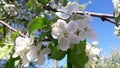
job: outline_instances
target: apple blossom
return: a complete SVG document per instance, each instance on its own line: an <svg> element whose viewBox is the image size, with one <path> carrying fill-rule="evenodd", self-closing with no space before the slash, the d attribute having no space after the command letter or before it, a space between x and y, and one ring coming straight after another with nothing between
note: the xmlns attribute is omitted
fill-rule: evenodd
<svg viewBox="0 0 120 68"><path fill-rule="evenodd" d="M75 33L77 31L77 27L78 28L76 23L74 22L76 21L71 20L68 24L63 20L59 19L58 21L57 19L56 27L55 25L52 29L52 37L56 39L58 39L59 48L64 51L65 51L69 48L70 44L74 44L79 42L79 38L78 37Z"/></svg>
<svg viewBox="0 0 120 68"><path fill-rule="evenodd" d="M88 56L90 60L91 61L95 61L96 63L97 59L97 56L99 56L101 52L102 51L94 46L91 46L90 43L87 42L86 45L86 53Z"/></svg>
<svg viewBox="0 0 120 68"><path fill-rule="evenodd" d="M120 13L120 0L112 0L114 6L115 12L115 17L118 17Z"/></svg>
<svg viewBox="0 0 120 68"><path fill-rule="evenodd" d="M120 26L117 27L116 25L114 29L115 29L114 35L118 36L119 38L120 36Z"/></svg>
<svg viewBox="0 0 120 68"><path fill-rule="evenodd" d="M15 52L13 56L13 58L17 58L15 57L20 56L22 59L22 64L25 68L26 67L29 65L29 61L26 56L25 56L28 51L29 51L30 47L30 45L34 44L33 43L33 40L31 38L25 37L26 38L22 37L18 36L20 37L17 37L15 41L16 45L15 48Z"/></svg>
<svg viewBox="0 0 120 68"><path fill-rule="evenodd" d="M20 36L16 38L15 42L16 44L15 48L15 52L13 56L14 57L16 57L20 55L21 56L23 56L25 52L29 49L29 45L30 45L34 42L32 41L31 40L31 39L27 37L26 38L22 37L21 38Z"/></svg>
<svg viewBox="0 0 120 68"><path fill-rule="evenodd" d="M83 40L81 41L85 40L86 37L88 37L92 40L96 40L96 33L91 27L89 24L91 20L91 18L89 14L85 14L85 17L82 19L76 20L77 25L78 24L80 32L79 35L80 40Z"/></svg>
<svg viewBox="0 0 120 68"><path fill-rule="evenodd" d="M45 56L43 56L50 53L50 49L49 48L45 48L41 50L41 45L37 45L39 46L31 46L30 50L26 55L28 60L34 62L32 61L36 61L38 65L43 65L45 61Z"/></svg>
<svg viewBox="0 0 120 68"><path fill-rule="evenodd" d="M59 17L63 19L68 19L73 13L74 12L78 10L78 4L75 2L72 2L68 3L69 4L65 7L60 7L62 8L58 10L61 12L56 12L55 14Z"/></svg>

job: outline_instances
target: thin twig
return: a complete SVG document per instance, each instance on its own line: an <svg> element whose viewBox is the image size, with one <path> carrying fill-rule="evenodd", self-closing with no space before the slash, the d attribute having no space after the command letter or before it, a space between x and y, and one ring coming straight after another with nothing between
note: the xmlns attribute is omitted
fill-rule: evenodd
<svg viewBox="0 0 120 68"><path fill-rule="evenodd" d="M19 32L17 30L6 23L4 21L0 20L0 24L1 23L7 27L11 30L15 32ZM23 37L25 37L25 35L20 32L20 35Z"/></svg>
<svg viewBox="0 0 120 68"><path fill-rule="evenodd" d="M77 11L72 14L81 14L79 15L89 14L94 17L98 17L102 19L104 19L105 22L105 20L110 22L116 25L119 25L115 23L115 22L108 19L106 18L110 18L114 19L115 17L111 14L98 13L91 12L83 11ZM55 12L64 12L56 9L57 8L52 8L49 4L48 6L44 6L44 9L47 10Z"/></svg>
<svg viewBox="0 0 120 68"><path fill-rule="evenodd" d="M77 11L74 13L84 15L86 13L87 13L94 17L101 17L99 18L104 17L109 18L113 18L115 17L111 14L98 13L90 12L84 11L86 12L82 11Z"/></svg>

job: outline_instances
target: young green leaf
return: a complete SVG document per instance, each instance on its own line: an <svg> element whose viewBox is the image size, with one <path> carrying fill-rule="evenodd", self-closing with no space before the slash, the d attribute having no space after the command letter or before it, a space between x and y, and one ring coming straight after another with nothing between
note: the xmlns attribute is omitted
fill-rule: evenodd
<svg viewBox="0 0 120 68"><path fill-rule="evenodd" d="M80 43L74 46L74 48L69 50L68 56L69 57L68 59L70 64L71 63L73 68L74 67L74 68L84 68L85 65L87 63L88 60L88 56L86 55L85 48L86 48L86 41L82 41L82 42L80 42ZM78 48L78 46L80 47ZM80 52L77 52L80 51ZM79 50L78 49L79 49Z"/></svg>
<svg viewBox="0 0 120 68"><path fill-rule="evenodd" d="M48 22L48 20L46 18L42 17L38 17L34 19L33 19L31 23L29 24L28 29L29 33L31 33L35 30L39 29L45 26Z"/></svg>
<svg viewBox="0 0 120 68"><path fill-rule="evenodd" d="M6 57L12 49L14 47L11 45L6 45L0 49L0 59L2 59Z"/></svg>

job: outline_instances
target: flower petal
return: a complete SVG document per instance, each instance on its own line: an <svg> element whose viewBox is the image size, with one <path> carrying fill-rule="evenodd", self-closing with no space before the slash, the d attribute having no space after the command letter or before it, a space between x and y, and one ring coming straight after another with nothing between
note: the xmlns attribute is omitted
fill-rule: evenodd
<svg viewBox="0 0 120 68"><path fill-rule="evenodd" d="M59 37L61 32L59 28L55 27L53 28L52 29L52 36L54 39L58 39L58 37Z"/></svg>
<svg viewBox="0 0 120 68"><path fill-rule="evenodd" d="M49 48L44 48L41 52L42 55L45 55L50 53L51 52Z"/></svg>
<svg viewBox="0 0 120 68"><path fill-rule="evenodd" d="M87 32L86 34L86 31L82 30L84 31L80 31L79 35L79 39L82 41L85 40Z"/></svg>
<svg viewBox="0 0 120 68"><path fill-rule="evenodd" d="M92 54L95 55L99 55L101 51L100 49L96 48L92 48L91 51Z"/></svg>
<svg viewBox="0 0 120 68"><path fill-rule="evenodd" d="M61 37L58 41L59 45L59 48L64 51L66 51L69 47L69 39L65 37Z"/></svg>
<svg viewBox="0 0 120 68"><path fill-rule="evenodd" d="M70 42L69 40L69 42L73 44L76 44L80 42L78 41L80 41L78 36L75 34L70 34L69 37Z"/></svg>
<svg viewBox="0 0 120 68"><path fill-rule="evenodd" d="M87 25L89 25L90 22L92 18L91 18L90 14L86 14L85 12L85 18L84 16L83 22Z"/></svg>
<svg viewBox="0 0 120 68"><path fill-rule="evenodd" d="M44 64L45 60L45 56L43 55L39 55L37 60L37 64L41 66L42 65Z"/></svg>
<svg viewBox="0 0 120 68"><path fill-rule="evenodd" d="M60 19L57 20L57 24L58 28L62 31L63 29L64 31L67 24L64 20Z"/></svg>
<svg viewBox="0 0 120 68"><path fill-rule="evenodd" d="M73 20L72 20L67 24L66 28L70 34L71 33L77 32L76 31L78 27L75 21Z"/></svg>
<svg viewBox="0 0 120 68"><path fill-rule="evenodd" d="M38 51L36 46L32 46L30 50L26 55L26 56L29 61L36 61L34 60L38 57L37 56Z"/></svg>
<svg viewBox="0 0 120 68"><path fill-rule="evenodd" d="M96 36L97 38L96 33L94 30L90 30L89 32L88 30L88 36L91 40L96 41Z"/></svg>
<svg viewBox="0 0 120 68"><path fill-rule="evenodd" d="M68 14L64 13L64 11L62 12L56 12L55 14L59 17L63 19L67 19L71 16Z"/></svg>
<svg viewBox="0 0 120 68"><path fill-rule="evenodd" d="M25 67L29 66L29 61L25 55L22 60L22 65Z"/></svg>
<svg viewBox="0 0 120 68"><path fill-rule="evenodd" d="M75 2L73 2L69 4L67 8L67 9L71 14L78 9L78 4Z"/></svg>

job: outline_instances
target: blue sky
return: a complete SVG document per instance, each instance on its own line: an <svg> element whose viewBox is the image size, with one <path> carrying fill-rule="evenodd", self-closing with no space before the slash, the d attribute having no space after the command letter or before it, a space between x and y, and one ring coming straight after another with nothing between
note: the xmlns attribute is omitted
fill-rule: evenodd
<svg viewBox="0 0 120 68"><path fill-rule="evenodd" d="M110 50L114 45L114 47L119 45L120 47L120 38L118 38L113 34L114 32L114 27L115 25L110 23L106 21L104 22L100 20L102 19L94 17L93 16L91 23L91 25L96 32L97 34L97 39L99 42L98 48L102 49L102 55L104 56L109 55L110 51ZM86 7L86 11L94 12L99 13L113 14L114 9L113 5L112 0L91 0L92 2L92 4L89 4L87 8ZM64 65L66 62L66 58L60 62L59 65ZM80 4L90 1L88 0L78 0ZM89 38L88 41L90 41ZM51 59L50 63L52 61ZM70 0L73 1L75 0Z"/></svg>
<svg viewBox="0 0 120 68"><path fill-rule="evenodd" d="M94 17L93 18L91 22L91 25L96 32L97 34L97 38L99 42L99 43L98 47L102 49L102 55L108 55L110 53L110 49L114 46L114 47L120 45L120 38L118 38L115 36L114 36L113 32L114 34L114 27L115 25L110 23L106 21L104 22L100 20L102 19ZM102 13L113 14L114 9L113 5L112 0L92 0L92 4L89 4L86 10L91 12ZM88 1L90 0L79 0L79 3L83 3Z"/></svg>

